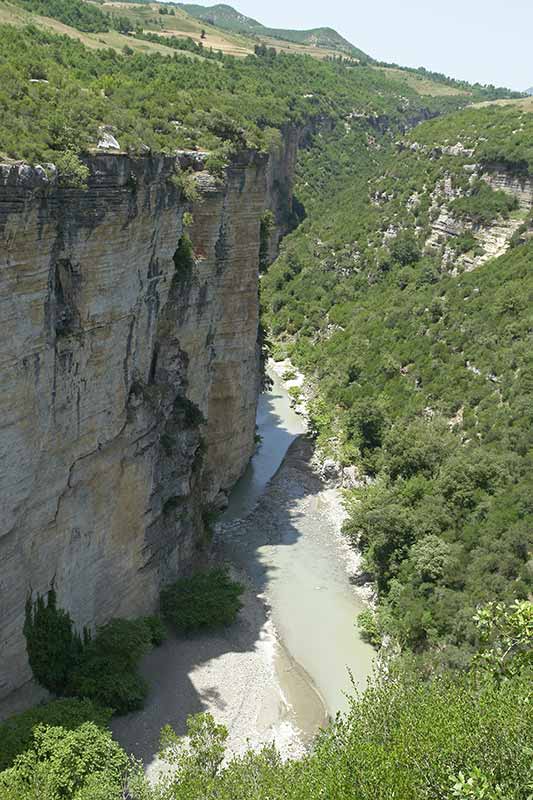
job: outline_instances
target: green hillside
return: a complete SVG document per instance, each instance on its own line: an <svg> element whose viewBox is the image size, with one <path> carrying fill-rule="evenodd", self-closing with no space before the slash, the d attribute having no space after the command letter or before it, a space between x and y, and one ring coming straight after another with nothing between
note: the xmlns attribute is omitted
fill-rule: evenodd
<svg viewBox="0 0 533 800"><path fill-rule="evenodd" d="M333 29L324 27L307 30L296 30L269 28L259 22L240 13L231 6L224 4L219 4L209 7L192 4L177 4L187 13L196 18L226 30L242 33L259 37L266 37L335 50L365 61L369 60L368 56L345 39Z"/></svg>
<svg viewBox="0 0 533 800"><path fill-rule="evenodd" d="M533 587L531 564L531 465L533 454L531 380L533 273L532 213L481 179L495 161L523 180L532 170L533 115L515 107L490 107L444 116L415 128L403 142L371 137L357 125L322 141L302 159L298 194L309 215L300 228L285 241L281 256L262 281L267 323L276 340L275 354L289 355L315 385L316 398L311 407L312 420L324 452L356 470L369 483L352 493L346 533L365 555L366 565L378 588L380 604L374 623L381 635L391 637L404 652L414 652L426 663L466 665L477 642L472 620L478 603L528 597ZM484 249L491 226L508 229L509 250L495 261ZM442 213L453 233L444 238L438 226Z"/></svg>

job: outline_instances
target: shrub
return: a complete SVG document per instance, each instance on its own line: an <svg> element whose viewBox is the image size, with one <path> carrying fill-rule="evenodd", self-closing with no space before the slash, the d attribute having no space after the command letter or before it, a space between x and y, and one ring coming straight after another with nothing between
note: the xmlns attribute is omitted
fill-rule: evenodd
<svg viewBox="0 0 533 800"><path fill-rule="evenodd" d="M112 709L100 706L87 699L60 699L31 709L8 719L0 725L0 772L11 766L16 756L30 748L33 738L33 729L40 724L58 726L70 730L77 728L85 722L91 722L101 728L106 727L112 715Z"/></svg>
<svg viewBox="0 0 533 800"><path fill-rule="evenodd" d="M295 379L296 379L297 375L296 371L292 368L288 368L290 369L285 370L282 376L283 380L286 381L291 381Z"/></svg>
<svg viewBox="0 0 533 800"><path fill-rule="evenodd" d="M297 386L293 386L288 389L288 394L293 402L296 403L300 402L302 392L301 388Z"/></svg>
<svg viewBox="0 0 533 800"><path fill-rule="evenodd" d="M390 249L391 256L393 260L403 266L406 266L415 262L420 259L421 252L415 237L410 231L402 231L392 243Z"/></svg>
<svg viewBox="0 0 533 800"><path fill-rule="evenodd" d="M518 208L518 201L516 197L507 194L501 190L494 190L485 182L481 180L475 183L469 195L455 199L450 205L454 214L459 218L472 220L475 224L487 225L500 215L507 219L510 212Z"/></svg>
<svg viewBox="0 0 533 800"><path fill-rule="evenodd" d="M57 154L54 159L59 173L59 183L66 188L84 189L87 188L87 181L90 174L90 170L80 159L76 152L72 150L67 150Z"/></svg>
<svg viewBox="0 0 533 800"><path fill-rule="evenodd" d="M173 259L175 267L176 277L183 283L187 283L191 279L195 263L192 244L189 237L186 234L180 238L177 249L174 254Z"/></svg>
<svg viewBox="0 0 533 800"><path fill-rule="evenodd" d="M161 591L161 610L163 618L179 632L190 632L198 629L211 628L230 625L234 622L241 607L240 597L244 590L241 585L231 580L225 569L215 569L208 572L198 573L189 578L183 578Z"/></svg>
<svg viewBox="0 0 533 800"><path fill-rule="evenodd" d="M49 591L46 602L40 595L34 604L28 599L24 629L30 663L34 676L39 683L55 693L86 698L121 713L141 708L147 693L147 684L137 671L138 662L153 645L159 645L166 637L166 630L159 616L136 620L114 619L99 628L94 638L85 630L83 640L73 629L73 623L67 612L57 608L55 592L53 588Z"/></svg>
<svg viewBox="0 0 533 800"><path fill-rule="evenodd" d="M39 595L34 603L29 597L26 604L25 624L23 628L30 666L37 682L52 692L59 695L64 693L68 682L70 670L80 659L83 647L81 639L74 629L73 622L68 613L58 608L55 590L53 586L47 594L46 600Z"/></svg>
<svg viewBox="0 0 533 800"><path fill-rule="evenodd" d="M379 647L381 644L381 635L377 621L376 614L370 609L366 609L357 616L357 626L362 639L375 647Z"/></svg>
<svg viewBox="0 0 533 800"><path fill-rule="evenodd" d="M218 180L222 180L229 162L224 152L213 152L208 155L205 164L207 170Z"/></svg>
<svg viewBox="0 0 533 800"><path fill-rule="evenodd" d="M152 645L156 647L160 646L166 639L168 635L167 629L161 618L158 616L152 616L148 617L145 617L143 621L149 630Z"/></svg>
<svg viewBox="0 0 533 800"><path fill-rule="evenodd" d="M471 231L467 231L451 240L449 245L454 251L456 255L461 255L477 248L479 244Z"/></svg>
<svg viewBox="0 0 533 800"><path fill-rule="evenodd" d="M184 199L190 203L196 202L199 198L199 191L194 173L190 171L182 171L171 176L170 181L181 193Z"/></svg>
<svg viewBox="0 0 533 800"><path fill-rule="evenodd" d="M146 682L138 673L137 669L139 660L150 650L152 638L150 627L142 620L115 619L98 629L95 637L86 644L81 661L71 674L68 688L72 694L83 697L87 697L101 704L112 707L119 714L142 708L148 689Z"/></svg>
<svg viewBox="0 0 533 800"><path fill-rule="evenodd" d="M383 434L386 425L386 421L383 413L380 407L371 399L367 399L353 405L346 417L346 429L348 438L356 440L362 450L373 450L381 446Z"/></svg>

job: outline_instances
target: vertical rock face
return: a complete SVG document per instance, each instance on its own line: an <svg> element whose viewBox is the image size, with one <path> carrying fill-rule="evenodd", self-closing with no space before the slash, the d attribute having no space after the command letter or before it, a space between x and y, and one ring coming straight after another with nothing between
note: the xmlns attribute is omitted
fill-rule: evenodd
<svg viewBox="0 0 533 800"><path fill-rule="evenodd" d="M132 160L125 156L94 156L88 190L63 190L39 168L0 165L0 375L0 698L30 678L22 632L25 599L29 591L44 593L54 580L60 605L68 610L79 626L99 624L114 616L148 613L156 607L160 584L190 569L201 558L207 544L201 515L221 489L227 490L240 475L253 451L259 375L258 331L258 271L261 215L270 206L278 218L290 187L294 155L293 146L276 160L246 152L231 165L222 184L199 172L200 200L191 210L171 179L176 160L163 157ZM192 210L192 258L184 239L183 213Z"/></svg>

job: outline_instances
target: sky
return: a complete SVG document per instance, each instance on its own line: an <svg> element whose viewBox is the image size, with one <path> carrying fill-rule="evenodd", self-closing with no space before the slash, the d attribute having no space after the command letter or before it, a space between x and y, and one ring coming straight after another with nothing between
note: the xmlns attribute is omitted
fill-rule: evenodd
<svg viewBox="0 0 533 800"><path fill-rule="evenodd" d="M533 0L351 0L222 0L270 27L287 28L308 28L326 26L334 28L357 47L379 60L415 67L421 66L458 78L524 90L533 85ZM194 0L205 6L213 5L216 1Z"/></svg>

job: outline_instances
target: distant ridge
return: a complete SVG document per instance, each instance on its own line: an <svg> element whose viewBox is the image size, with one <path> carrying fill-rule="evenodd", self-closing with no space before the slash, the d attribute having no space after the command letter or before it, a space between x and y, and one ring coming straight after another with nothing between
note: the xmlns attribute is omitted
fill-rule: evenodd
<svg viewBox="0 0 533 800"><path fill-rule="evenodd" d="M305 45L331 49L364 61L370 61L369 56L349 42L333 29L328 27L300 30L269 28L252 18L245 16L229 5L221 4L210 6L202 6L195 4L177 3L180 8L195 18L229 31L260 37L268 37Z"/></svg>

